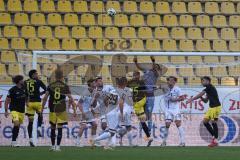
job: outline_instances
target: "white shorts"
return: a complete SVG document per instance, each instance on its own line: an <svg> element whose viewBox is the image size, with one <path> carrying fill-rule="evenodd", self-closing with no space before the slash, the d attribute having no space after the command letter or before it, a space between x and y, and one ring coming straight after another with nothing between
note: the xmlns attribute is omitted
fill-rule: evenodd
<svg viewBox="0 0 240 160"><path fill-rule="evenodd" d="M110 112L106 115L106 117L108 128L110 132L116 132L117 129L119 124L119 113L116 111L114 110Z"/></svg>
<svg viewBox="0 0 240 160"><path fill-rule="evenodd" d="M96 121L96 120L92 112L88 111L90 112L85 112L85 116L81 121L80 123L91 123L95 121Z"/></svg>
<svg viewBox="0 0 240 160"><path fill-rule="evenodd" d="M171 121L172 122L177 120L181 120L181 114L179 109L166 109L165 112L165 121Z"/></svg>
<svg viewBox="0 0 240 160"><path fill-rule="evenodd" d="M124 120L120 121L120 125L123 126L131 126L131 119L132 107L126 104L124 105L123 114L123 119ZM119 113L120 115L120 112Z"/></svg>

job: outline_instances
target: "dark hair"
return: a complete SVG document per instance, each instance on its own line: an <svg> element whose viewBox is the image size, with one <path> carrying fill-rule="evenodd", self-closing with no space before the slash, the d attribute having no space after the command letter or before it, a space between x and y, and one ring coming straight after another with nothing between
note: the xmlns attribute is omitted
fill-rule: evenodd
<svg viewBox="0 0 240 160"><path fill-rule="evenodd" d="M209 76L205 76L200 79L203 80L204 79L209 81L210 82L211 82L211 78Z"/></svg>
<svg viewBox="0 0 240 160"><path fill-rule="evenodd" d="M15 84L17 84L22 80L25 78L21 75L17 75L12 78L14 79L12 79Z"/></svg>
<svg viewBox="0 0 240 160"><path fill-rule="evenodd" d="M58 79L58 80L63 78L63 71L59 68L55 70L55 78Z"/></svg>
<svg viewBox="0 0 240 160"><path fill-rule="evenodd" d="M89 79L87 82L87 84L90 88L90 86L95 80L96 79L91 79L93 78Z"/></svg>
<svg viewBox="0 0 240 160"><path fill-rule="evenodd" d="M127 83L127 78L125 77L119 77L121 78L117 78L117 84L119 85L123 85Z"/></svg>
<svg viewBox="0 0 240 160"><path fill-rule="evenodd" d="M140 74L140 72L138 71L134 71L133 74Z"/></svg>
<svg viewBox="0 0 240 160"><path fill-rule="evenodd" d="M168 78L167 76L167 80L168 82L171 78L175 80L173 81L177 82L178 78L177 80L177 77L173 76L169 76Z"/></svg>
<svg viewBox="0 0 240 160"><path fill-rule="evenodd" d="M34 69L32 70L30 70L29 73L29 77L32 78L32 76L38 71Z"/></svg>

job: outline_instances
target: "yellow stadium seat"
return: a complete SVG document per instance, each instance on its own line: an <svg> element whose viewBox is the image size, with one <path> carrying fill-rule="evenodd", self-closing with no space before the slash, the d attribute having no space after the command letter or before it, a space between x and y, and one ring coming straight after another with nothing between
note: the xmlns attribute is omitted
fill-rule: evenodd
<svg viewBox="0 0 240 160"><path fill-rule="evenodd" d="M107 45L109 45L109 40L107 39L97 39L96 42L96 50L101 50L99 51L103 50L107 50Z"/></svg>
<svg viewBox="0 0 240 160"><path fill-rule="evenodd" d="M226 17L222 15L214 15L213 18L213 26L218 28L222 27L226 27L227 26Z"/></svg>
<svg viewBox="0 0 240 160"><path fill-rule="evenodd" d="M240 27L240 16L236 15L233 15L229 17L229 26L234 27L235 28Z"/></svg>
<svg viewBox="0 0 240 160"><path fill-rule="evenodd" d="M142 39L151 39L152 37L152 31L150 27L140 27L138 30L138 37Z"/></svg>
<svg viewBox="0 0 240 160"><path fill-rule="evenodd" d="M93 12L101 13L105 12L105 10L104 6L103 1L90 1L90 11Z"/></svg>
<svg viewBox="0 0 240 160"><path fill-rule="evenodd" d="M16 56L14 52L12 51L2 51L1 56L1 61L4 63L12 63L17 62Z"/></svg>
<svg viewBox="0 0 240 160"><path fill-rule="evenodd" d="M35 28L32 26L23 26L21 29L21 34L23 38L31 38L36 37L36 35Z"/></svg>
<svg viewBox="0 0 240 160"><path fill-rule="evenodd" d="M34 13L32 14L31 15L31 24L34 25L38 26L41 25L45 25L46 23L45 17L44 14L38 13Z"/></svg>
<svg viewBox="0 0 240 160"><path fill-rule="evenodd" d="M240 40L230 40L229 43L229 50L232 51L240 51Z"/></svg>
<svg viewBox="0 0 240 160"><path fill-rule="evenodd" d="M139 39L131 39L130 42L131 46L130 50L135 51L139 51L144 50L144 48L143 41Z"/></svg>
<svg viewBox="0 0 240 160"><path fill-rule="evenodd" d="M11 23L11 18L9 13L0 13L0 24L2 25L11 24L12 22Z"/></svg>
<svg viewBox="0 0 240 160"><path fill-rule="evenodd" d="M76 26L75 25L72 29L72 38L78 38L76 39L82 38L86 38L87 36L86 35L86 31L84 27Z"/></svg>
<svg viewBox="0 0 240 160"><path fill-rule="evenodd" d="M236 85L235 80L233 77L222 77L221 80L221 85L224 86L235 86Z"/></svg>
<svg viewBox="0 0 240 160"><path fill-rule="evenodd" d="M182 51L194 51L193 41L191 40L180 40L179 45L179 50Z"/></svg>
<svg viewBox="0 0 240 160"><path fill-rule="evenodd" d="M170 27L179 25L178 24L176 15L164 15L163 19L163 23L164 25Z"/></svg>
<svg viewBox="0 0 240 160"><path fill-rule="evenodd" d="M187 35L189 39L193 39L194 40L198 39L202 39L202 34L200 28L195 27L193 28L188 28Z"/></svg>
<svg viewBox="0 0 240 160"><path fill-rule="evenodd" d="M156 58L155 56L155 61L158 63L169 63L169 57L167 56L157 56Z"/></svg>
<svg viewBox="0 0 240 160"><path fill-rule="evenodd" d="M233 3L231 2L222 2L221 5L221 13L228 14L234 14L235 12L235 8Z"/></svg>
<svg viewBox="0 0 240 160"><path fill-rule="evenodd" d="M122 38L126 38L127 39L132 38L136 38L136 35L135 28L131 27L123 27L122 30Z"/></svg>
<svg viewBox="0 0 240 160"><path fill-rule="evenodd" d="M169 4L168 2L161 1L157 1L159 2L156 2L156 12L160 14L166 14L170 13L170 9Z"/></svg>
<svg viewBox="0 0 240 160"><path fill-rule="evenodd" d="M79 49L82 50L93 50L94 49L93 46L93 41L90 39L80 39L79 42Z"/></svg>
<svg viewBox="0 0 240 160"><path fill-rule="evenodd" d="M0 37L2 37L2 31L0 27Z"/></svg>
<svg viewBox="0 0 240 160"><path fill-rule="evenodd" d="M58 26L58 25L62 25L62 22L61 15L57 13L50 13L49 15L48 13L47 20L49 25Z"/></svg>
<svg viewBox="0 0 240 160"><path fill-rule="evenodd" d="M211 63L209 64L214 63L212 64L216 63L219 63L219 57L217 56L205 56L204 58L204 62L207 63Z"/></svg>
<svg viewBox="0 0 240 160"><path fill-rule="evenodd" d="M171 59L171 63L176 64L185 64L186 62L186 60L185 56L171 56L170 59Z"/></svg>
<svg viewBox="0 0 240 160"><path fill-rule="evenodd" d="M186 38L185 33L185 32L184 28L180 27L173 27L171 31L171 37L174 39L185 39Z"/></svg>
<svg viewBox="0 0 240 160"><path fill-rule="evenodd" d="M65 50L76 50L77 49L76 40L74 39L63 39L62 42L62 49Z"/></svg>
<svg viewBox="0 0 240 160"><path fill-rule="evenodd" d="M105 37L108 38L112 39L121 37L119 35L119 31L117 27L106 27L105 32Z"/></svg>
<svg viewBox="0 0 240 160"><path fill-rule="evenodd" d="M218 3L216 2L206 2L205 5L205 12L208 14L218 14L219 12Z"/></svg>
<svg viewBox="0 0 240 160"><path fill-rule="evenodd" d="M196 25L200 27L207 27L211 26L210 19L208 15L198 15L196 19Z"/></svg>
<svg viewBox="0 0 240 160"><path fill-rule="evenodd" d="M228 51L226 41L224 40L213 40L213 51Z"/></svg>
<svg viewBox="0 0 240 160"><path fill-rule="evenodd" d="M18 30L16 26L4 26L3 33L4 37L8 37L9 38L14 37L18 37Z"/></svg>
<svg viewBox="0 0 240 160"><path fill-rule="evenodd" d="M14 16L14 23L17 25L29 25L29 22L28 15L24 13L16 13Z"/></svg>
<svg viewBox="0 0 240 160"><path fill-rule="evenodd" d="M193 86L200 86L201 84L201 79L198 77L188 77L188 85Z"/></svg>
<svg viewBox="0 0 240 160"><path fill-rule="evenodd" d="M204 76L210 76L211 74L210 67L209 66L205 66L199 65L201 66L196 66L196 75L201 77Z"/></svg>
<svg viewBox="0 0 240 160"><path fill-rule="evenodd" d="M46 41L46 49L49 50L59 50L60 48L60 44L58 39L52 38L47 38Z"/></svg>
<svg viewBox="0 0 240 160"><path fill-rule="evenodd" d="M153 4L151 1L141 1L140 4L140 12L143 13L154 13L154 9Z"/></svg>
<svg viewBox="0 0 240 160"><path fill-rule="evenodd" d="M123 11L129 13L133 13L137 12L137 3L134 1L124 1L123 4Z"/></svg>
<svg viewBox="0 0 240 160"><path fill-rule="evenodd" d="M237 7L237 13L240 13L240 2L238 2Z"/></svg>
<svg viewBox="0 0 240 160"><path fill-rule="evenodd" d="M148 15L147 16L147 25L151 27L155 27L162 26L162 22L160 16L156 14L150 14Z"/></svg>
<svg viewBox="0 0 240 160"><path fill-rule="evenodd" d="M144 19L143 15L139 14L132 14L130 17L130 25L135 27L142 26L146 23L144 23Z"/></svg>
<svg viewBox="0 0 240 160"><path fill-rule="evenodd" d="M229 40L236 39L235 34L233 28L222 28L221 31L221 38L225 40Z"/></svg>
<svg viewBox="0 0 240 160"><path fill-rule="evenodd" d="M121 12L121 9L119 1L107 1L106 6L107 11L109 8L114 8L116 12Z"/></svg>
<svg viewBox="0 0 240 160"><path fill-rule="evenodd" d="M41 38L45 39L46 38L52 38L52 32L51 27L47 26L42 26L38 27L38 37Z"/></svg>
<svg viewBox="0 0 240 160"><path fill-rule="evenodd" d="M215 28L205 28L204 31L204 38L207 39L211 40L218 39L219 39L217 29Z"/></svg>
<svg viewBox="0 0 240 160"><path fill-rule="evenodd" d="M154 34L156 39L169 39L169 33L167 28L165 27L158 27L156 28L155 29L155 33Z"/></svg>
<svg viewBox="0 0 240 160"><path fill-rule="evenodd" d="M185 2L173 2L172 5L172 12L175 13L186 13L187 11L185 4Z"/></svg>
<svg viewBox="0 0 240 160"><path fill-rule="evenodd" d="M115 25L120 27L124 26L128 26L129 25L128 20L128 19L127 15L123 14L116 14L118 15L114 16L114 23Z"/></svg>
<svg viewBox="0 0 240 160"><path fill-rule="evenodd" d="M55 37L60 39L63 38L69 38L69 31L68 27L62 26L58 26L56 27L55 28Z"/></svg>
<svg viewBox="0 0 240 160"><path fill-rule="evenodd" d="M227 72L226 67L218 66L217 67L213 67L213 73L212 71L213 75L214 76L219 77L223 76L227 76Z"/></svg>
<svg viewBox="0 0 240 160"><path fill-rule="evenodd" d="M235 65L233 66L229 66L229 75L232 76L239 76L240 69L240 65Z"/></svg>
<svg viewBox="0 0 240 160"><path fill-rule="evenodd" d="M120 51L129 49L132 45L133 44L129 44L125 39L114 39L107 47L107 49L113 50L117 50Z"/></svg>
<svg viewBox="0 0 240 160"><path fill-rule="evenodd" d="M38 38L30 38L28 41L28 49L33 50L42 50L43 48L42 40Z"/></svg>
<svg viewBox="0 0 240 160"><path fill-rule="evenodd" d="M9 47L8 40L5 38L0 38L0 49L9 49Z"/></svg>
<svg viewBox="0 0 240 160"><path fill-rule="evenodd" d="M22 38L12 38L11 41L11 48L16 49L23 50L27 49L26 48L25 40Z"/></svg>
<svg viewBox="0 0 240 160"><path fill-rule="evenodd" d="M79 0L75 0L73 6L73 8L74 12L78 12L76 13L80 12L80 13L84 12L88 12L88 8L87 1Z"/></svg>
<svg viewBox="0 0 240 160"><path fill-rule="evenodd" d="M0 64L0 75L2 76L6 76L7 74L5 64Z"/></svg>
<svg viewBox="0 0 240 160"><path fill-rule="evenodd" d="M70 26L74 26L79 24L78 18L77 14L72 14L68 13L64 15L64 24Z"/></svg>
<svg viewBox="0 0 240 160"><path fill-rule="evenodd" d="M17 12L22 11L22 5L20 0L8 0L7 3L7 5L8 11Z"/></svg>
<svg viewBox="0 0 240 160"><path fill-rule="evenodd" d="M202 62L202 57L200 56L190 56L186 57L188 58L188 63L191 64L201 64Z"/></svg>
<svg viewBox="0 0 240 160"><path fill-rule="evenodd" d="M111 68L111 75L114 77L121 77L126 75L126 70L125 66L119 66L113 65Z"/></svg>
<svg viewBox="0 0 240 160"><path fill-rule="evenodd" d="M54 0L41 0L41 4L40 7L42 12L55 12L55 9Z"/></svg>
<svg viewBox="0 0 240 160"><path fill-rule="evenodd" d="M38 6L37 0L24 0L23 9L24 11L31 12L38 12L39 11Z"/></svg>
<svg viewBox="0 0 240 160"><path fill-rule="evenodd" d="M192 66L184 66L184 68L179 68L179 75L183 77L193 77L194 75L194 74Z"/></svg>
<svg viewBox="0 0 240 160"><path fill-rule="evenodd" d="M5 7L4 0L0 0L0 11L5 11Z"/></svg>
<svg viewBox="0 0 240 160"><path fill-rule="evenodd" d="M165 72L164 76L177 76L176 67L173 67L169 66L166 73Z"/></svg>
<svg viewBox="0 0 240 160"><path fill-rule="evenodd" d="M88 34L90 38L97 39L98 38L102 38L103 36L102 28L100 27L89 27L89 34Z"/></svg>
<svg viewBox="0 0 240 160"><path fill-rule="evenodd" d="M160 44L159 40L153 39L147 39L146 42L146 50L149 51L160 51L161 50L160 45Z"/></svg>
<svg viewBox="0 0 240 160"><path fill-rule="evenodd" d="M180 16L179 25L182 26L187 27L194 26L193 17L190 15L182 15Z"/></svg>
<svg viewBox="0 0 240 160"><path fill-rule="evenodd" d="M240 28L238 28L237 31L237 38L239 41L240 37Z"/></svg>
<svg viewBox="0 0 240 160"><path fill-rule="evenodd" d="M60 12L72 12L72 8L70 0L58 0L57 3L57 11Z"/></svg>
<svg viewBox="0 0 240 160"><path fill-rule="evenodd" d="M20 75L18 74L23 75L23 66L21 64L11 63L8 65L8 74L11 76Z"/></svg>
<svg viewBox="0 0 240 160"><path fill-rule="evenodd" d="M163 42L163 50L166 51L176 51L177 50L176 41L172 39L164 39Z"/></svg>
<svg viewBox="0 0 240 160"><path fill-rule="evenodd" d="M99 14L98 17L98 25L105 26L111 26L112 25L112 21L111 17L106 14Z"/></svg>
<svg viewBox="0 0 240 160"><path fill-rule="evenodd" d="M188 5L188 12L192 14L198 14L203 12L202 9L201 3L199 2L189 2Z"/></svg>
<svg viewBox="0 0 240 160"><path fill-rule="evenodd" d="M12 85L13 84L12 79L10 76L1 76L0 79L0 84L5 85Z"/></svg>
<svg viewBox="0 0 240 160"><path fill-rule="evenodd" d="M87 25L85 26L91 25L95 25L95 19L93 14L82 14L81 17L81 23L80 21L81 25Z"/></svg>
<svg viewBox="0 0 240 160"><path fill-rule="evenodd" d="M233 56L221 56L220 58L220 62L223 63L228 63L231 62L229 63L235 62L235 57Z"/></svg>
<svg viewBox="0 0 240 160"><path fill-rule="evenodd" d="M197 40L196 45L196 50L199 51L211 51L210 43L209 40Z"/></svg>
<svg viewBox="0 0 240 160"><path fill-rule="evenodd" d="M54 71L57 67L57 65L55 64L44 64L43 67L43 75L48 77L51 76Z"/></svg>

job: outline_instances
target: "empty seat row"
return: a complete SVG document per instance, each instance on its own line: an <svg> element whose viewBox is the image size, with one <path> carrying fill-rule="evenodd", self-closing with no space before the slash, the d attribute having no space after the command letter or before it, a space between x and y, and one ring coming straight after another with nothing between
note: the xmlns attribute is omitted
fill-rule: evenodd
<svg viewBox="0 0 240 160"><path fill-rule="evenodd" d="M0 49L7 49L28 50L26 49L33 50L40 50L44 49L49 50L107 50L130 51L187 51L240 51L240 40L230 40L228 44L225 40L213 40L210 44L210 40L197 40L196 42L191 40L182 40L178 41L171 39L165 39L161 41L154 39L147 39L145 43L142 39L130 39L129 41L124 39L116 39L112 40L104 39L97 39L96 42L91 39L79 39L79 43L74 39L63 39L61 40L53 38L47 38L46 40L42 40L38 38L31 38L28 40L21 38L12 38L10 45L8 39L4 38L0 38Z"/></svg>
<svg viewBox="0 0 240 160"><path fill-rule="evenodd" d="M218 2L207 2L201 3L201 1L195 2L179 2L181 1L173 2L159 1L155 3L148 1L141 1L139 4L135 1L123 1L122 5L120 1L107 1L106 4L102 1L90 1L89 3L85 0L71 2L71 0L59 0L55 2L54 0L40 0L42 1L34 0L24 0L22 4L20 0L8 0L6 4L4 4L4 0L0 0L0 11L6 11L4 10L15 12L23 11L30 12L36 12L40 11L45 12L99 12L101 13L105 11L110 8L114 8L118 12L137 13L135 12L150 13L155 13L155 12L160 14L173 13L181 14L182 13L188 13L197 14L201 13L216 14L220 13L229 14L233 14L240 11L240 3L226 2L216 3Z"/></svg>
<svg viewBox="0 0 240 160"><path fill-rule="evenodd" d="M206 27L210 26L219 27L223 27L230 26L235 28L240 27L240 15L232 15L228 17L221 15L213 15L215 16L203 15L194 16L190 15L181 15L179 16L172 14L162 16L155 14L150 14L146 16L146 21L144 15L140 14L133 14L129 16L125 14L117 14L113 19L106 14L99 14L96 18L94 14L87 13L80 15L69 13L65 14L62 18L61 14L55 13L51 13L46 15L46 16L42 13L34 13L30 15L26 13L15 13L13 17L13 23L12 21L10 13L0 13L0 25L14 24L19 25L30 25L28 24L37 25L49 25L53 26L60 25L67 25L71 26L78 25L83 25L87 26L92 25L98 25L107 26L114 25L119 27L126 26L149 26L153 27L158 26L168 26L166 27L179 26L188 27L193 26Z"/></svg>

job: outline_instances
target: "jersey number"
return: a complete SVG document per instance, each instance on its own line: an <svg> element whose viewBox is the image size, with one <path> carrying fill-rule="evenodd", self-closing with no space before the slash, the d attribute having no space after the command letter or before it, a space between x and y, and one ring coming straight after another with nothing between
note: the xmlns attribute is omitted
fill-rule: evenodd
<svg viewBox="0 0 240 160"><path fill-rule="evenodd" d="M109 104L114 105L116 105L118 101L118 95L116 95L110 94L109 99Z"/></svg>
<svg viewBox="0 0 240 160"><path fill-rule="evenodd" d="M27 90L30 92L34 92L34 82L27 82Z"/></svg>
<svg viewBox="0 0 240 160"><path fill-rule="evenodd" d="M60 92L60 88L58 87L56 87L54 91L54 99L60 99L61 93Z"/></svg>

